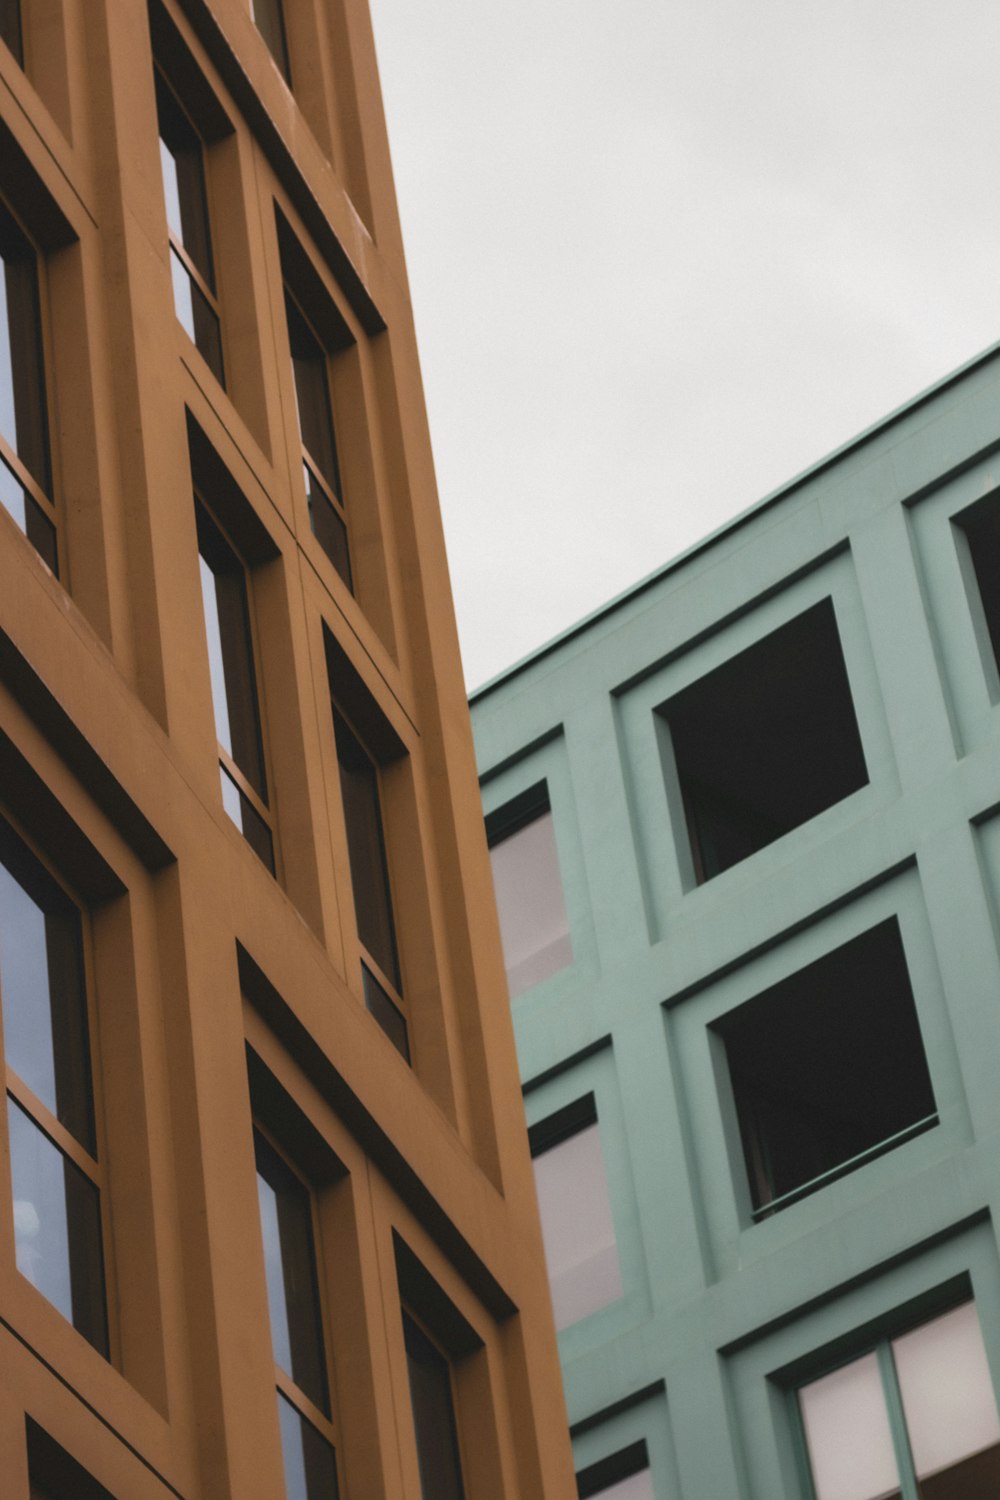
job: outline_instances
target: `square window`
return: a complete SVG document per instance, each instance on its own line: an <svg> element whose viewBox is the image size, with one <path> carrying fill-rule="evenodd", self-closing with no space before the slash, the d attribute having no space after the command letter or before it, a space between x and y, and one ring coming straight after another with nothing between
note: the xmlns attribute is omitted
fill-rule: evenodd
<svg viewBox="0 0 1000 1500"><path fill-rule="evenodd" d="M590 1094L529 1128L544 1247L557 1330L563 1329L622 1297L623 1287L594 1096Z"/></svg>
<svg viewBox="0 0 1000 1500"><path fill-rule="evenodd" d="M509 990L512 999L571 964L573 954L552 818L546 784L541 783L486 819L493 876Z"/></svg>
<svg viewBox="0 0 1000 1500"><path fill-rule="evenodd" d="M1000 1423L975 1306L971 1300L894 1339L881 1340L872 1351L802 1386L797 1394L814 1500L866 1500L919 1493L923 1500L966 1500L994 1495L1000 1486Z"/></svg>
<svg viewBox="0 0 1000 1500"><path fill-rule="evenodd" d="M828 597L751 645L677 694L657 710L669 726L696 884L713 878L867 784L868 775L832 602Z"/></svg>
<svg viewBox="0 0 1000 1500"><path fill-rule="evenodd" d="M898 923L892 917L737 1007L713 1026L724 1045L754 1217L763 1218L936 1124L937 1114Z"/></svg>

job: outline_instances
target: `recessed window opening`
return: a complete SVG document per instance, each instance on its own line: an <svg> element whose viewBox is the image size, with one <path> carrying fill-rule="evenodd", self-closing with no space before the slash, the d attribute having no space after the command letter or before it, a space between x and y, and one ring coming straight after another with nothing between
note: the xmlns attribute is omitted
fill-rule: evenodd
<svg viewBox="0 0 1000 1500"><path fill-rule="evenodd" d="M813 1500L911 1500L984 1500L1000 1492L1000 1424L975 1304L970 1301L896 1338L879 1342L870 1352L801 1387L797 1393Z"/></svg>
<svg viewBox="0 0 1000 1500"><path fill-rule="evenodd" d="M291 86L291 76L282 0L252 0L252 8L253 20L285 81Z"/></svg>
<svg viewBox="0 0 1000 1500"><path fill-rule="evenodd" d="M935 1125L938 1118L898 924L894 918L881 923L738 1007L714 1025L724 1044L755 1220L766 1217Z"/></svg>
<svg viewBox="0 0 1000 1500"><path fill-rule="evenodd" d="M285 306L302 452L303 473L312 531L348 588L353 590L347 515L335 434L328 362L330 352L321 340L293 292L286 283Z"/></svg>
<svg viewBox="0 0 1000 1500"><path fill-rule="evenodd" d="M336 1500L338 1493L336 1456L331 1419L330 1390L317 1266L313 1194L260 1129L254 1129L258 1192L273 1350L278 1384L277 1393L287 1500Z"/></svg>
<svg viewBox="0 0 1000 1500"><path fill-rule="evenodd" d="M744 650L679 693L659 710L669 727L686 821L695 883L701 883L735 865L867 784L867 771L832 602L828 597Z"/></svg>
<svg viewBox="0 0 1000 1500"><path fill-rule="evenodd" d="M109 1353L101 1206L102 1173L99 1167L91 1066L83 928L80 911L7 823L0 819L0 1006L7 1091L7 1119L13 1199L14 1242L17 1268L103 1356Z"/></svg>
<svg viewBox="0 0 1000 1500"><path fill-rule="evenodd" d="M412 1315L404 1309L402 1315L412 1409L423 1500L463 1500L464 1494L457 1427L449 1361Z"/></svg>
<svg viewBox="0 0 1000 1500"><path fill-rule="evenodd" d="M8 207L0 200L0 449L0 502L54 573L58 571L44 355L41 286L41 256Z"/></svg>
<svg viewBox="0 0 1000 1500"><path fill-rule="evenodd" d="M0 38L12 53L20 66L24 68L23 36L20 9L20 0L0 0Z"/></svg>
<svg viewBox="0 0 1000 1500"><path fill-rule="evenodd" d="M579 1500L644 1500L653 1500L652 1480L646 1442L641 1439L627 1447L600 1460L577 1473L576 1477Z"/></svg>
<svg viewBox="0 0 1000 1500"><path fill-rule="evenodd" d="M224 385L224 374L220 314L214 266L208 205L204 141L162 71L154 70L160 143L160 157L170 245L170 259L176 316L218 380Z"/></svg>
<svg viewBox="0 0 1000 1500"><path fill-rule="evenodd" d="M246 567L206 508L195 499L201 585L214 713L219 752L221 786L224 808L267 868L275 873L274 845L269 808Z"/></svg>
<svg viewBox="0 0 1000 1500"><path fill-rule="evenodd" d="M512 999L573 963L572 946L547 788L543 781L486 819L494 884L509 991Z"/></svg>
<svg viewBox="0 0 1000 1500"><path fill-rule="evenodd" d="M29 1500L115 1500L110 1492L93 1478L81 1465L28 1416L25 1421L28 1460Z"/></svg>
<svg viewBox="0 0 1000 1500"><path fill-rule="evenodd" d="M624 1293L594 1095L588 1094L531 1127L529 1133L545 1254L557 1330L561 1330L619 1299Z"/></svg>
<svg viewBox="0 0 1000 1500"><path fill-rule="evenodd" d="M966 536L983 615L996 668L1000 672L1000 504L997 496L989 496L961 516L958 523Z"/></svg>
<svg viewBox="0 0 1000 1500"><path fill-rule="evenodd" d="M365 1005L402 1056L410 1061L407 1027L402 1008L402 984L383 822L379 767L338 706L333 705L333 719L358 936L363 949L362 974Z"/></svg>

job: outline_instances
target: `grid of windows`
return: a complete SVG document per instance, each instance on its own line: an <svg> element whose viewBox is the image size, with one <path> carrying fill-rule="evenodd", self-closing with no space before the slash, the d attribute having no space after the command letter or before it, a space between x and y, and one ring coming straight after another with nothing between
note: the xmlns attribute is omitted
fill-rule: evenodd
<svg viewBox="0 0 1000 1500"><path fill-rule="evenodd" d="M155 79L161 166L170 244L170 260L176 316L220 383L225 384L220 316L211 237L205 165L205 148L201 135L161 70L156 68Z"/></svg>
<svg viewBox="0 0 1000 1500"><path fill-rule="evenodd" d="M272 1345L278 1378L277 1392L287 1500L335 1500L338 1493L336 1457L331 1420L330 1392L317 1269L313 1201L308 1188L259 1129L254 1132L259 1207L264 1251Z"/></svg>
<svg viewBox="0 0 1000 1500"><path fill-rule="evenodd" d="M223 803L228 814L267 868L275 872L274 843L270 820L247 573L245 565L202 503L195 499L202 596L219 758Z"/></svg>
<svg viewBox="0 0 1000 1500"><path fill-rule="evenodd" d="M109 1350L102 1244L101 1185L90 1061L90 1029L86 989L83 929L79 910L6 821L0 820L0 984L15 1244L17 1269L106 1357Z"/></svg>
<svg viewBox="0 0 1000 1500"><path fill-rule="evenodd" d="M0 445L0 501L54 573L58 571L44 355L40 254L7 205L0 199Z"/></svg>
<svg viewBox="0 0 1000 1500"><path fill-rule="evenodd" d="M867 1353L798 1389L798 1404L805 1440L812 1500L977 1500L995 1494L1000 1484L1000 1422L974 1302L968 1302L898 1337L881 1341Z"/></svg>

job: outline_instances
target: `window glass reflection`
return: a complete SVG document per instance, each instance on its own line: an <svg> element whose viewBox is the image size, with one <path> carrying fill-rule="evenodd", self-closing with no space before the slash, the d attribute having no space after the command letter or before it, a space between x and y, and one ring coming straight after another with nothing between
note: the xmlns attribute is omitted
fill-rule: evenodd
<svg viewBox="0 0 1000 1500"><path fill-rule="evenodd" d="M490 853L508 984L512 999L571 964L573 956L551 812L546 810L516 831L493 844Z"/></svg>
<svg viewBox="0 0 1000 1500"><path fill-rule="evenodd" d="M258 1192L265 1261L274 1360L324 1413L329 1414L329 1398L325 1372L309 1191L261 1135L255 1132Z"/></svg>
<svg viewBox="0 0 1000 1500"><path fill-rule="evenodd" d="M423 1500L462 1500L464 1496L449 1362L404 1310L403 1322L415 1435Z"/></svg>
<svg viewBox="0 0 1000 1500"><path fill-rule="evenodd" d="M95 1148L91 1102L84 985L78 912L5 824L0 823L0 996L6 1063L93 1156Z"/></svg>
<svg viewBox="0 0 1000 1500"><path fill-rule="evenodd" d="M0 433L47 495L51 492L47 414L41 330L41 312L36 251L5 206L0 202L0 357Z"/></svg>
<svg viewBox="0 0 1000 1500"><path fill-rule="evenodd" d="M595 1122L534 1157L534 1167L544 1247L557 1329L562 1329L622 1297L623 1284L598 1126Z"/></svg>
<svg viewBox="0 0 1000 1500"><path fill-rule="evenodd" d="M63 1154L11 1097L7 1100L17 1269L103 1354L107 1355L107 1332L104 1299L99 1200L96 1186Z"/></svg>
<svg viewBox="0 0 1000 1500"><path fill-rule="evenodd" d="M337 1500L339 1493L334 1449L279 1390L278 1401L287 1500Z"/></svg>
<svg viewBox="0 0 1000 1500"><path fill-rule="evenodd" d="M925 1497L960 1497L984 1492L987 1480L991 1491L1000 1494L1000 1424L976 1309L971 1301L895 1340L892 1347L916 1472Z"/></svg>

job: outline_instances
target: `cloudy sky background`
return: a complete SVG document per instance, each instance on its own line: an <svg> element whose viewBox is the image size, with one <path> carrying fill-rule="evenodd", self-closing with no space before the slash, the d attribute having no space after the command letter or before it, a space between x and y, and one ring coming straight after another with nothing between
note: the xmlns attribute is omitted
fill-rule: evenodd
<svg viewBox="0 0 1000 1500"><path fill-rule="evenodd" d="M1000 337L1000 12L994 0L425 0L371 0L467 682L473 688L700 538Z"/></svg>

